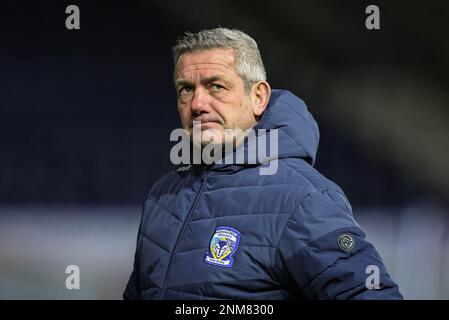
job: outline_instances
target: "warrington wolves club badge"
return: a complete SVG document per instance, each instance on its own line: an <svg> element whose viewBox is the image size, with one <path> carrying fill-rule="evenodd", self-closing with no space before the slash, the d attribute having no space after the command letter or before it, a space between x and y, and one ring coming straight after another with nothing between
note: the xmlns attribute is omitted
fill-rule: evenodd
<svg viewBox="0 0 449 320"><path fill-rule="evenodd" d="M237 249L239 243L240 237L240 232L237 230L230 227L217 227L211 239L210 243L209 250L206 254L204 261L209 264L229 268L233 266L233 260L232 256Z"/></svg>

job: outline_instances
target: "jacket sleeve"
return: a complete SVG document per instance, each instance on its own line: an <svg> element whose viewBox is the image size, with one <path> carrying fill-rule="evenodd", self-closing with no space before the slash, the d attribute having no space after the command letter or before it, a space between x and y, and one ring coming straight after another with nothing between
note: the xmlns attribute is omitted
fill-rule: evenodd
<svg viewBox="0 0 449 320"><path fill-rule="evenodd" d="M126 300L138 300L140 299L138 283L138 279L136 275L136 270L135 267L131 274L125 290L123 294L123 299Z"/></svg>
<svg viewBox="0 0 449 320"><path fill-rule="evenodd" d="M297 296L308 299L375 299L386 300L402 298L397 286L390 277L381 258L373 245L365 239L365 234L353 218L350 205L345 196L337 191L317 191L308 195L299 205L288 221L278 244L277 266L281 278Z"/></svg>
<svg viewBox="0 0 449 320"><path fill-rule="evenodd" d="M123 300L140 300L140 284L139 280L140 268L140 256L141 240L142 242L141 235L141 230L143 222L143 215L145 206L144 208L143 206L142 213L137 238L136 249L134 259L133 269L129 278L127 285L123 294Z"/></svg>

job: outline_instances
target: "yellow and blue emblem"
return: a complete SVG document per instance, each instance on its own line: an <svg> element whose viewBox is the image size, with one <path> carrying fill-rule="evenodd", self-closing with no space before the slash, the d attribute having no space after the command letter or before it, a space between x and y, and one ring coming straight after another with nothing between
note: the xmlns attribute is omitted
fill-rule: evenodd
<svg viewBox="0 0 449 320"><path fill-rule="evenodd" d="M205 256L204 261L209 264L228 268L232 267L234 261L233 260L232 256L235 252L237 250L240 239L240 232L234 228L221 226L223 227L217 227L211 239L209 249Z"/></svg>

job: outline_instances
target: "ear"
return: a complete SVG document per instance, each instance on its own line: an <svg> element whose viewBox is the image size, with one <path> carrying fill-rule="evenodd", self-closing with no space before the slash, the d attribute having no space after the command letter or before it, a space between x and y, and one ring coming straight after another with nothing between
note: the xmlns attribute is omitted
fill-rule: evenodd
<svg viewBox="0 0 449 320"><path fill-rule="evenodd" d="M266 108L270 99L271 93L271 88L267 81L260 81L253 85L251 94L251 98L253 105L253 112L255 117L258 118L260 117Z"/></svg>

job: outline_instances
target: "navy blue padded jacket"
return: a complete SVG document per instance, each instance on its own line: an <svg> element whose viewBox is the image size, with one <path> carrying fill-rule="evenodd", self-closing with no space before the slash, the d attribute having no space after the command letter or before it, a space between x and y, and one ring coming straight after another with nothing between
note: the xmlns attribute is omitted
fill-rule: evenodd
<svg viewBox="0 0 449 320"><path fill-rule="evenodd" d="M278 129L278 171L272 175L261 175L259 169L268 163L214 164L206 168L194 165L168 173L154 184L144 205L138 236L133 270L123 296L127 299L402 299L398 287L391 279L376 249L365 238L364 233L353 217L351 206L341 188L313 168L319 140L318 126L302 100L287 90L273 90L268 106L255 129Z"/></svg>

